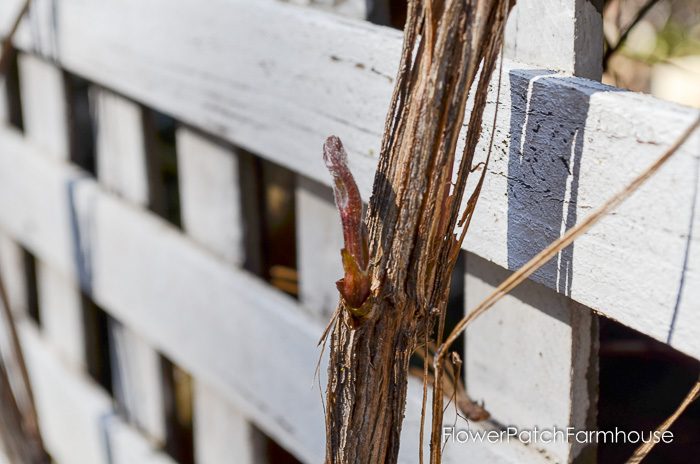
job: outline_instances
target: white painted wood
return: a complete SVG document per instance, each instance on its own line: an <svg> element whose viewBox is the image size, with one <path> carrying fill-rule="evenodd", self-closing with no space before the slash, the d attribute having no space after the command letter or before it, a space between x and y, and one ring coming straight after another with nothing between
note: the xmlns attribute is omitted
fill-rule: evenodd
<svg viewBox="0 0 700 464"><path fill-rule="evenodd" d="M143 207L148 206L149 196L146 144L144 139L143 112L140 106L113 93L100 88L92 88L90 97L95 100L96 114L96 140L97 174L99 182L109 190ZM137 334L114 319L109 323L113 365L112 379L114 394L122 414L144 431L157 443L165 443L165 418L159 354L154 350Z"/></svg>
<svg viewBox="0 0 700 464"><path fill-rule="evenodd" d="M511 12L506 29L505 56L513 60L547 69L551 69L595 80L601 80L603 55L602 0L519 0Z"/></svg>
<svg viewBox="0 0 700 464"><path fill-rule="evenodd" d="M297 256L300 281L300 301L323 321L328 321L338 302L338 292L334 283L342 277L342 265L340 251L343 247L342 227L337 209L335 207L332 190L328 187L303 176L298 176L296 192Z"/></svg>
<svg viewBox="0 0 700 464"><path fill-rule="evenodd" d="M366 16L367 8L366 4L367 0L281 0L297 5L317 8L334 13L358 19L364 19Z"/></svg>
<svg viewBox="0 0 700 464"><path fill-rule="evenodd" d="M177 142L178 169L183 230L198 242L230 264L241 266L246 258L243 242L244 228L239 180L238 156L231 148L220 145L185 127L179 127L176 132ZM209 464L233 460L242 464L260 462L252 439L254 435L251 426L238 409L229 405L215 392L200 382L195 382L194 412L195 416L195 446L198 463Z"/></svg>
<svg viewBox="0 0 700 464"><path fill-rule="evenodd" d="M18 316L26 314L28 309L26 281L23 251L17 242L4 233L0 233L0 271L10 305L13 312Z"/></svg>
<svg viewBox="0 0 700 464"><path fill-rule="evenodd" d="M231 405L228 400L213 389L198 381L195 381L194 398L194 421L195 459L198 464L216 464L230 462L245 464L259 463L264 460L263 450L256 434L249 423L239 410Z"/></svg>
<svg viewBox="0 0 700 464"><path fill-rule="evenodd" d="M591 361L597 335L590 310L540 284L527 282L505 297L469 328L466 340L465 367L468 393L477 401L483 401L495 421L525 430L536 428L545 429L574 427L577 431L595 425L595 390L597 374L597 363ZM493 291L495 287L508 276L509 272L474 255L468 255L465 289L467 310L474 307ZM581 451L564 442L534 444L556 462L570 462ZM588 380L590 374L594 383L590 384L590 395Z"/></svg>
<svg viewBox="0 0 700 464"><path fill-rule="evenodd" d="M177 129L177 151L181 209L183 228L187 233L228 262L240 266L244 260L243 238L244 226L242 218L238 163L236 154L232 148L222 146L187 128L183 127Z"/></svg>
<svg viewBox="0 0 700 464"><path fill-rule="evenodd" d="M30 215L34 221L32 232L22 235L22 240L42 259L50 258L78 280L68 254L55 251L70 245L70 235L48 211L63 209L66 198L58 194L66 183L77 182L78 205L91 205L93 222L88 227L93 231L92 296L106 311L143 336L149 343L192 374L197 380L211 386L266 433L304 462L321 462L324 451L324 429L320 393L312 387L314 371L319 353L316 344L323 325L307 314L296 301L253 276L216 258L163 220L106 192L74 168L49 161L12 131L2 131L0 139L0 224L15 236ZM492 456L495 462L529 462L520 458L532 452L519 445L497 447L476 445L472 447L455 446L447 462L462 462L471 455ZM418 423L414 408L421 402L419 396L412 392L410 416L404 431L406 450L417 449ZM7 191L21 204L30 204L32 196L41 200L42 213L34 217L34 208L12 208L5 200ZM9 164L14 166L13 178L35 180L30 184L1 175ZM321 368L321 384L325 384L324 372Z"/></svg>
<svg viewBox="0 0 700 464"><path fill-rule="evenodd" d="M107 0L98 3L66 0L56 12L62 64L72 71L323 183L330 180L320 159L323 138L334 133L342 137L350 153L350 162L365 198L370 190L385 113L400 52L400 32L272 1L213 0L206 9L194 0L167 1ZM581 217L619 189L663 150L696 115L697 111L576 78L527 71L527 66L506 60L495 143L497 148L466 249L511 270L541 249L562 227L562 204L573 206L569 221ZM678 320L698 314L690 289L676 309L691 215L689 208L694 189L694 138L678 155L668 168L576 245L576 256L571 271L571 298L665 341L675 312ZM561 158L571 158L574 135L576 156L582 161L574 183ZM534 278L550 286L555 269L551 265ZM22 47L31 47L28 29L17 40ZM696 280L692 254L685 282ZM697 342L677 342L673 344L685 351ZM572 203L567 183L576 187L576 202ZM486 110L486 121L494 113L492 104ZM549 182L541 189L537 174ZM651 275L656 279L652 287L647 283ZM484 144L491 132L484 130Z"/></svg>
<svg viewBox="0 0 700 464"><path fill-rule="evenodd" d="M161 444L165 443L166 433L160 355L138 335L120 323L116 320L110 320L109 331L112 353L112 381L114 396L121 413L127 418L130 423L134 424L156 443Z"/></svg>
<svg viewBox="0 0 700 464"><path fill-rule="evenodd" d="M18 57L20 80L20 87L25 135L44 148L46 155L65 160L69 157L69 136L66 101L66 92L62 72L57 66L44 60L22 52Z"/></svg>
<svg viewBox="0 0 700 464"><path fill-rule="evenodd" d="M96 140L97 174L99 181L109 189L137 204L144 206L148 205L149 197L146 145L144 140L143 111L139 105L113 93L100 88L93 88L91 95L95 102L96 114Z"/></svg>
<svg viewBox="0 0 700 464"><path fill-rule="evenodd" d="M42 435L48 450L57 464L174 464L172 460L152 448L145 439L121 421L112 411L111 402L103 390L86 377L65 366L50 345L46 344L31 324L24 322L20 324L20 335L26 358L38 411Z"/></svg>
<svg viewBox="0 0 700 464"><path fill-rule="evenodd" d="M61 272L56 270L49 264L37 261L37 286L39 301L41 325L47 338L68 364L77 370L84 370L87 364L85 348L85 337L82 304L80 292L74 284L74 280L66 278Z"/></svg>

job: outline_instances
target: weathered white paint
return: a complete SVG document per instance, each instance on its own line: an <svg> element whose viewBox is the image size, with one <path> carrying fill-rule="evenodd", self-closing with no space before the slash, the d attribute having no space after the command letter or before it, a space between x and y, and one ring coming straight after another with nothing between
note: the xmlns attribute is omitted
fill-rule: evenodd
<svg viewBox="0 0 700 464"><path fill-rule="evenodd" d="M161 360L159 354L138 335L113 318L108 327L112 353L112 382L114 395L121 413L125 416L152 440L159 444L165 443L165 420L161 366Z"/></svg>
<svg viewBox="0 0 700 464"><path fill-rule="evenodd" d="M55 65L33 55L21 53L18 58L24 129L26 136L44 148L46 154L61 159L69 158L68 117L66 102L66 96L62 71Z"/></svg>
<svg viewBox="0 0 700 464"><path fill-rule="evenodd" d="M98 88L91 88L91 96L95 103L97 176L101 184L111 191L141 206L148 205L149 197L146 144L144 140L143 111L138 105L108 91ZM115 398L124 415L143 430L158 443L165 443L165 418L160 357L140 336L113 318L108 322L112 353L112 381Z"/></svg>
<svg viewBox="0 0 700 464"><path fill-rule="evenodd" d="M20 335L35 396L43 439L48 450L57 464L174 464L172 460L157 451L135 431L121 421L113 412L110 398L88 378L65 366L50 345L45 343L34 326L24 321L20 326Z"/></svg>
<svg viewBox="0 0 700 464"><path fill-rule="evenodd" d="M342 228L338 212L335 207L332 190L328 187L303 176L298 176L296 189L297 253L301 302L323 321L328 321L338 302L338 293L334 282L342 277L342 265L340 251L343 247Z"/></svg>
<svg viewBox="0 0 700 464"><path fill-rule="evenodd" d="M243 239L244 227L239 179L238 158L233 150L216 143L185 127L179 127L176 132L180 199L183 228L187 234L230 264L241 266L245 258ZM196 382L194 407L195 421L195 445L198 462L205 464L230 460L235 456L235 461L245 464L259 461L252 439L254 431L240 411L226 403L217 393L200 382Z"/></svg>
<svg viewBox="0 0 700 464"><path fill-rule="evenodd" d="M41 261L37 261L37 286L39 301L41 325L47 338L67 364L76 370L85 370L87 364L85 346L85 339L82 304L80 292L73 280L66 277L50 265Z"/></svg>
<svg viewBox="0 0 700 464"><path fill-rule="evenodd" d="M194 400L194 425L196 462L200 464L218 464L228 462L244 464L260 463L264 460L263 450L257 436L250 424L237 408L233 407L228 400L213 389L205 385L201 382L195 381Z"/></svg>
<svg viewBox="0 0 700 464"><path fill-rule="evenodd" d="M43 259L51 259L56 266L78 279L70 251L72 241L70 228L61 215L50 214L50 210L63 211L69 199L60 194L66 184L75 184L76 205L86 205L76 215L91 218L90 222L82 221L80 233L91 243L91 295L104 309L145 338L148 342L191 373L199 381L211 386L270 436L305 462L320 462L324 452L324 429L320 393L312 387L314 372L319 353L316 343L322 329L320 322L310 316L293 299L269 286L261 280L218 259L161 219L106 192L75 168L49 161L12 131L4 130L0 139L0 224ZM451 458L445 462L462 462L471 455L491 456L495 462L531 462L521 456L538 455L522 446L494 447L484 444L471 447L453 446ZM412 393L408 421L403 433L407 450L417 450L418 422L415 411L420 402L419 394ZM13 165L13 176L7 176L5 168ZM31 229L24 228L28 220L34 225ZM270 375L283 380L271 383ZM6 201L10 192L14 202Z"/></svg>
<svg viewBox="0 0 700 464"><path fill-rule="evenodd" d="M602 0L520 0L515 4L508 21L506 30L505 53L507 58L520 62L600 81L602 75L603 45Z"/></svg>
<svg viewBox="0 0 700 464"><path fill-rule="evenodd" d="M556 427L563 430L570 426L582 431L593 424L595 397L589 398L587 376L591 372L594 383L597 374L595 362L591 364L591 348L596 346L592 336L592 311L540 284L527 282L506 297L470 327L466 339L465 367L468 391L475 400L483 402L496 421L526 429ZM474 255L467 255L466 308L473 308L507 277L509 272ZM535 444L557 462L570 462L580 450L571 450L572 443L559 442Z"/></svg>
<svg viewBox="0 0 700 464"><path fill-rule="evenodd" d="M244 262L243 236L244 232L241 208L241 197L239 185L239 173L236 153L229 147L222 146L187 128L183 127L177 129L177 146L178 168L183 229L197 241L230 263L240 266Z"/></svg>
<svg viewBox="0 0 700 464"><path fill-rule="evenodd" d="M97 176L101 183L111 190L137 204L144 206L148 204L149 198L148 177L143 122L143 111L139 105L113 93L100 88L93 88L91 94L95 104L95 128L97 167Z"/></svg>
<svg viewBox="0 0 700 464"><path fill-rule="evenodd" d="M350 164L366 197L370 189L382 127L400 49L400 32L269 0L212 0L205 9L194 0L140 2L136 0L92 2L65 0L56 13L62 65L79 74L321 182L330 182L320 159L323 137L333 133L342 137L351 155ZM567 226L609 197L664 149L695 116L697 111L580 79L531 71L516 62L506 61L495 142L497 148L472 230L465 244L468 250L511 270L542 248L559 233L566 209ZM695 136L662 172L591 233L577 241L570 273L570 297L661 340L667 340L674 315L692 325L672 338L673 345L687 353L698 352L700 342L683 331L700 320L696 292L698 247L691 247L687 266L684 256L689 242L686 236L692 216L689 206L695 189L695 154L699 136ZM533 279L557 289L555 266L548 266ZM31 47L28 28L17 41L22 47ZM570 158L578 159L579 173L569 175ZM493 104L486 110L486 121L492 116ZM483 147L490 134L485 130ZM683 279L685 293L679 291Z"/></svg>

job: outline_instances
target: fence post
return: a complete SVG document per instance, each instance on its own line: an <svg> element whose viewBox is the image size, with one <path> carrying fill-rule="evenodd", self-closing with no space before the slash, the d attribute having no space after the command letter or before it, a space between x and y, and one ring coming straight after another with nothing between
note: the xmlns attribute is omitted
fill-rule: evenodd
<svg viewBox="0 0 700 464"><path fill-rule="evenodd" d="M604 45L602 16L603 0L519 0L510 15L506 30L505 56L518 62L540 67L544 69L560 71L595 80L601 80Z"/></svg>
<svg viewBox="0 0 700 464"><path fill-rule="evenodd" d="M185 127L180 127L177 131L176 138L182 221L185 232L208 249L234 266L242 266L245 259L243 214L239 179L240 175L239 153L231 148L220 145ZM261 461L253 439L254 430L245 417L215 391L199 379L195 379L194 392L194 441L196 461L200 464L214 464L228 460L243 464L250 464ZM230 349L240 349L235 344L233 339ZM221 356L225 357L226 353L222 351Z"/></svg>
<svg viewBox="0 0 700 464"><path fill-rule="evenodd" d="M473 398L484 402L496 421L522 428L564 428L589 429L595 426L597 373L597 320L591 310L540 284L528 282L500 302L469 329L466 339L465 367L468 391ZM522 63L593 79L600 79L602 72L603 41L602 24L602 0L523 0L518 2L511 15L507 26L505 52L506 57ZM467 312L489 294L510 272L473 254L468 254L465 289ZM551 444L537 443L533 445L557 461L570 462L574 459L594 459L595 447L560 442Z"/></svg>

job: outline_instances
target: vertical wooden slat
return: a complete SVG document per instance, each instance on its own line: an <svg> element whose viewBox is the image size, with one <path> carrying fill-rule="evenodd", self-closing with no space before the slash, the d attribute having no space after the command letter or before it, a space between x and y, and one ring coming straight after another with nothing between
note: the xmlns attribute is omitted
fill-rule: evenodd
<svg viewBox="0 0 700 464"><path fill-rule="evenodd" d="M180 128L177 133L178 160L183 228L187 233L209 249L230 263L241 266L244 260L243 239L244 235L239 187L238 158L232 150L216 144L188 129Z"/></svg>
<svg viewBox="0 0 700 464"><path fill-rule="evenodd" d="M196 463L201 464L218 464L226 462L244 463L257 463L261 461L257 458L262 455L263 451L259 442L259 437L243 416L214 390L208 387L201 382L195 382L195 394L194 398L195 406L194 426L196 455Z"/></svg>
<svg viewBox="0 0 700 464"><path fill-rule="evenodd" d="M544 286L528 281L502 300L492 309L472 324L466 338L466 359L465 366L468 392L474 399L485 402L485 407L496 421L525 429L557 427L564 430L568 427L585 430L591 423L595 397L586 378L596 372L595 361L590 358L595 354L595 321L590 310ZM472 254L467 256L466 299L467 309L474 307L508 276L509 272ZM565 443L537 443L533 445L554 457L556 462L567 462L581 451Z"/></svg>
<svg viewBox="0 0 700 464"><path fill-rule="evenodd" d="M28 293L25 273L24 258L24 254L22 249L15 241L5 234L0 233L0 271L11 308L17 316L24 315L28 312Z"/></svg>
<svg viewBox="0 0 700 464"><path fill-rule="evenodd" d="M92 97L95 101L96 117L96 140L97 174L100 183L110 190L142 206L147 206L149 199L149 194L145 139L143 127L143 111L139 105L103 89L93 88Z"/></svg>
<svg viewBox="0 0 700 464"><path fill-rule="evenodd" d="M68 128L66 90L62 71L55 65L33 55L23 53L19 55L20 89L23 108L24 126L26 136L33 142L41 146L47 154L58 159L69 160L69 132Z"/></svg>
<svg viewBox="0 0 700 464"><path fill-rule="evenodd" d="M96 141L97 175L99 182L117 194L143 207L147 207L149 200L149 191L146 146L144 133L143 110L139 105L104 89L93 88L91 94L95 106L96 122ZM163 410L162 387L159 354L137 334L114 320L110 320L108 329L111 343L113 372L112 379L114 394L121 412L132 422L142 429L157 443L165 442L165 415Z"/></svg>
<svg viewBox="0 0 700 464"><path fill-rule="evenodd" d="M163 444L165 437L165 427L163 410L162 385L160 375L160 358L157 352L140 337L114 319L109 322L109 331L112 353L112 379L114 394L119 412L125 416L127 420L141 429L156 443Z"/></svg>
<svg viewBox="0 0 700 464"><path fill-rule="evenodd" d="M342 267L340 251L343 247L342 229L338 213L335 206L331 189L303 176L298 175L296 192L297 210L297 245L300 288L300 299L306 308L323 320L329 319L338 301L338 292L335 286L335 281L342 277Z"/></svg>
<svg viewBox="0 0 700 464"><path fill-rule="evenodd" d="M44 263L39 262L37 268L37 275L39 302L41 309L41 322L44 332L50 341L58 350L66 362L77 370L84 370L86 366L82 305L80 291L60 273Z"/></svg>
<svg viewBox="0 0 700 464"><path fill-rule="evenodd" d="M222 146L187 128L181 126L177 131L177 143L182 221L184 231L208 249L232 265L241 266L245 260L243 215L239 182L239 166L237 154L230 148ZM254 442L252 428L243 415L206 385L195 379L194 416L194 441L196 460L199 464L212 464L228 461L244 464L260 462ZM231 349L245 349L232 345Z"/></svg>

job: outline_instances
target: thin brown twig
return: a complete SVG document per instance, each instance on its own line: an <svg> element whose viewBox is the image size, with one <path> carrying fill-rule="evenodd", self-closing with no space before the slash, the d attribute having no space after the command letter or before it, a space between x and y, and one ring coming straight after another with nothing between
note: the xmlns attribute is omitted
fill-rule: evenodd
<svg viewBox="0 0 700 464"><path fill-rule="evenodd" d="M627 26L614 46L608 48L605 53L603 61L604 70L607 70L609 60L613 54L617 52L626 41L630 33L634 28L658 2L660 0L648 0L646 4L638 11L631 23Z"/></svg>
<svg viewBox="0 0 700 464"><path fill-rule="evenodd" d="M27 367L17 331L15 319L5 289L2 277L2 273L0 271L0 306L2 306L2 315L3 321L9 336L9 343L10 343L8 356L12 356L18 368L20 376L20 383L18 388L21 388L26 401L19 409L22 414L22 423L24 431L27 435L28 441L35 444L37 449L34 452L41 463L45 456L43 442L38 422L38 416ZM17 399L17 394L12 395Z"/></svg>
<svg viewBox="0 0 700 464"><path fill-rule="evenodd" d="M667 431L687 408L691 404L699 398L700 398L700 380L698 380L672 415L665 420L656 430L660 435ZM655 445L655 440L650 440L642 444L629 459L626 463L629 464L639 464L652 450Z"/></svg>

